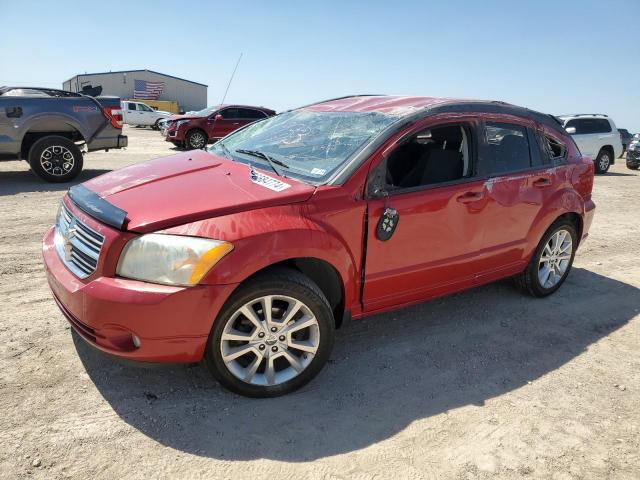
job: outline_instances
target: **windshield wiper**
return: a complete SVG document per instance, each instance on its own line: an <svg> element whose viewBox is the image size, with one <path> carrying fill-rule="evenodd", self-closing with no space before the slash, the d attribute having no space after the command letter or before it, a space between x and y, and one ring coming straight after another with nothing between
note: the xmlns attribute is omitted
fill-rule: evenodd
<svg viewBox="0 0 640 480"><path fill-rule="evenodd" d="M266 160L277 175L287 178L275 165L278 165L288 169L290 168L287 164L266 154L263 152L257 150L241 149L237 149L236 152L260 158Z"/></svg>

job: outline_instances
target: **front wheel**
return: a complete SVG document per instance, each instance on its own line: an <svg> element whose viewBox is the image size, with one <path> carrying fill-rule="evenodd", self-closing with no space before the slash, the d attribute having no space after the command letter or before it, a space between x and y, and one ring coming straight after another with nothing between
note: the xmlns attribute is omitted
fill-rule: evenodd
<svg viewBox="0 0 640 480"><path fill-rule="evenodd" d="M207 138L204 132L200 130L195 129L188 132L185 137L185 145L187 149L201 149L205 147L207 143Z"/></svg>
<svg viewBox="0 0 640 480"><path fill-rule="evenodd" d="M29 150L28 157L28 161L33 172L48 182L57 183L61 183L70 181L77 177L81 171L83 166L83 158L82 153L77 145L70 140L61 136L54 135L41 138L34 143Z"/></svg>
<svg viewBox="0 0 640 480"><path fill-rule="evenodd" d="M601 149L596 159L595 163L595 167L596 173L600 174L604 174L608 171L611 164L612 156L611 152L606 149Z"/></svg>
<svg viewBox="0 0 640 480"><path fill-rule="evenodd" d="M326 298L316 284L296 270L280 269L256 278L240 288L221 311L214 323L205 354L205 364L224 387L243 395L253 397L273 397L291 392L303 386L318 374L328 359L333 346L334 338L333 315Z"/></svg>
<svg viewBox="0 0 640 480"><path fill-rule="evenodd" d="M577 235L574 225L566 219L561 219L554 223L547 231L540 242L528 266L520 275L515 278L516 284L520 289L536 297L543 297L549 295L557 290L565 280L572 266L577 245Z"/></svg>

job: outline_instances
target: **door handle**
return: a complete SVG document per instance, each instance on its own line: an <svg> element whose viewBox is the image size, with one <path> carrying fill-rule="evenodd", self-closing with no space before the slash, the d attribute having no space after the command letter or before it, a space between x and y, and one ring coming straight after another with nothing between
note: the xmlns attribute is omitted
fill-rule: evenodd
<svg viewBox="0 0 640 480"><path fill-rule="evenodd" d="M533 182L533 186L538 188L542 188L546 187L551 186L552 183L550 179L548 178L543 177L538 179Z"/></svg>
<svg viewBox="0 0 640 480"><path fill-rule="evenodd" d="M480 200L485 196L482 192L467 192L457 197L456 200L460 203L469 203L474 202Z"/></svg>

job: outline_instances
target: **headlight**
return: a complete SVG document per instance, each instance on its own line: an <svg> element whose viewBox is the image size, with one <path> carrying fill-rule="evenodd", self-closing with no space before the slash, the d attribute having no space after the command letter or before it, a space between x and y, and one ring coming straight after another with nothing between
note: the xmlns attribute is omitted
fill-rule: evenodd
<svg viewBox="0 0 640 480"><path fill-rule="evenodd" d="M117 266L116 273L123 277L155 283L171 285L192 286L197 284L214 265L233 249L233 245L227 242L202 238L159 234L146 234L129 241L123 250Z"/></svg>
<svg viewBox="0 0 640 480"><path fill-rule="evenodd" d="M189 120L178 120L176 123L176 128L178 128L183 124L185 124L189 122Z"/></svg>

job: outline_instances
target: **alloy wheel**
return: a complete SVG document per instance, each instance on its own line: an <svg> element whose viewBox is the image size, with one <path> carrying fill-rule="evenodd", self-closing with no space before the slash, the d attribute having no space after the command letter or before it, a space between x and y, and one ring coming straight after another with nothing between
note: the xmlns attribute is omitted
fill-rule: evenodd
<svg viewBox="0 0 640 480"><path fill-rule="evenodd" d="M227 369L237 378L252 385L267 386L279 385L296 377L309 366L316 354L320 343L320 330L318 321L309 307L302 302L292 297L280 295L268 295L251 300L236 310L226 323L221 336L220 347L223 361Z"/></svg>
<svg viewBox="0 0 640 480"><path fill-rule="evenodd" d="M573 242L571 234L567 230L561 229L554 233L548 241L543 250L539 260L538 275L538 279L542 287L548 289L554 287L562 279L568 268L571 260L573 249Z"/></svg>
<svg viewBox="0 0 640 480"><path fill-rule="evenodd" d="M63 176L73 169L75 161L72 152L63 146L55 145L46 148L42 153L40 157L40 164L45 172L54 176Z"/></svg>
<svg viewBox="0 0 640 480"><path fill-rule="evenodd" d="M608 153L603 153L600 158L599 162L599 166L602 171L604 171L608 169L610 162L610 158Z"/></svg>
<svg viewBox="0 0 640 480"><path fill-rule="evenodd" d="M203 147L205 144L205 138L203 134L199 132L195 132L190 135L189 142L191 146L195 149L199 149Z"/></svg>

